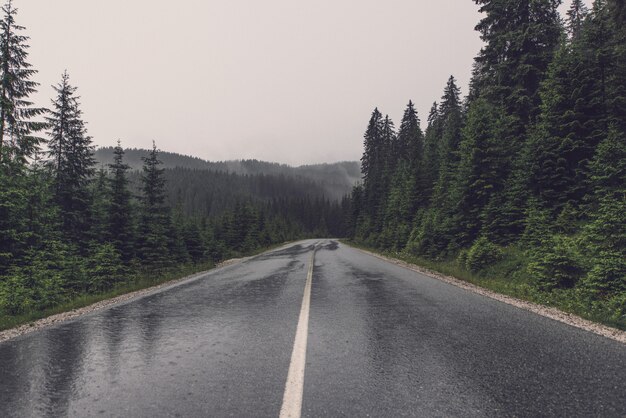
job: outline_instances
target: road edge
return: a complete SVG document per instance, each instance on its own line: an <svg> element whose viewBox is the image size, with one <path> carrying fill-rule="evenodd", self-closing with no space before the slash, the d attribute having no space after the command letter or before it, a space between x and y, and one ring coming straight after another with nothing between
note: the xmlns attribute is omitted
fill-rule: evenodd
<svg viewBox="0 0 626 418"><path fill-rule="evenodd" d="M168 288L177 286L185 282L197 279L204 275L215 272L220 269L239 264L243 262L297 243L299 241L295 241L274 247L260 253L246 257L231 259L220 262L213 268L175 279L164 282L159 284L120 295L109 299L105 299L83 307L59 313L11 328L0 331L0 343L1 343L56 325L76 319L85 315L137 299L164 290Z"/></svg>
<svg viewBox="0 0 626 418"><path fill-rule="evenodd" d="M353 249L390 263L461 288L467 290L539 315L610 339L626 345L626 332L582 318L576 315L562 311L558 309L519 299L490 290L462 280L454 277L445 275L425 268L420 266L353 246L345 242L341 243Z"/></svg>

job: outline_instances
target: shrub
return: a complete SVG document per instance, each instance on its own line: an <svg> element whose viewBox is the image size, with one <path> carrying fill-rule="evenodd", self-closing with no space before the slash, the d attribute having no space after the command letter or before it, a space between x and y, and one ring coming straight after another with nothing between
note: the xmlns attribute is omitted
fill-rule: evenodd
<svg viewBox="0 0 626 418"><path fill-rule="evenodd" d="M593 261L593 266L587 275L580 281L583 289L590 292L596 297L608 297L622 293L626 293L626 260L623 253L619 251L604 250Z"/></svg>
<svg viewBox="0 0 626 418"><path fill-rule="evenodd" d="M89 272L87 276L88 291L93 292L101 292L111 289L116 284L126 281L128 276L127 271L122 262L119 253L113 245L108 243L106 244L95 245L92 249L91 254L87 261L87 271Z"/></svg>
<svg viewBox="0 0 626 418"><path fill-rule="evenodd" d="M503 252L501 248L491 242L486 237L482 237L477 239L467 253L465 263L465 267L472 272L477 272L501 260L503 256Z"/></svg>
<svg viewBox="0 0 626 418"><path fill-rule="evenodd" d="M585 273L584 265L575 240L570 237L556 235L547 239L542 244L541 251L537 251L534 255L534 259L529 264L528 271L533 277L535 286L541 290L548 291L559 288L573 288L579 280Z"/></svg>
<svg viewBox="0 0 626 418"><path fill-rule="evenodd" d="M468 254L468 250L466 249L462 249L459 253L456 260L457 265L462 268L466 268L467 258Z"/></svg>

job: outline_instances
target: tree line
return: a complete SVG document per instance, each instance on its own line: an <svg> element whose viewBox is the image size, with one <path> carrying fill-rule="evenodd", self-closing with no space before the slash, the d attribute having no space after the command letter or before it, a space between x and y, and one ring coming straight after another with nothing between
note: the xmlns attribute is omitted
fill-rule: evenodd
<svg viewBox="0 0 626 418"><path fill-rule="evenodd" d="M363 183L352 191L347 222L348 235L369 246L406 253L429 260L447 260L479 275L490 270L514 266L506 273L525 276L535 291L572 297L592 309L608 306L616 320L624 322L626 311L626 17L623 1L596 0L589 10L581 0L573 0L565 19L559 15L560 0L507 1L475 0L484 16L476 27L485 45L475 59L468 95L463 99L454 76L449 78L440 101L433 104L423 130L413 103L409 103L397 130L392 120L375 108L365 132L362 162Z"/></svg>
<svg viewBox="0 0 626 418"><path fill-rule="evenodd" d="M245 178L252 177L256 183L265 176L269 183L279 179L299 185L303 182L315 184L301 185L308 189L312 190L312 195L324 195L334 200L338 200L350 192L355 183L361 179L360 166L357 161L347 161L328 164L317 164L294 167L283 164L254 160L207 161L200 158L162 151L159 158L163 163L162 167L166 169L189 169L200 175L207 177L207 181L224 182L223 178L208 178L212 173L216 176L223 176L227 174L237 174L241 176L232 176L233 181L245 181ZM130 149L125 148L125 160L132 170L141 170L143 163L141 159L146 154L148 150L134 148ZM95 157L99 164L107 164L112 162L114 147L101 147L96 150ZM258 192L253 189L249 192L254 195Z"/></svg>
<svg viewBox="0 0 626 418"><path fill-rule="evenodd" d="M342 234L340 203L325 198L321 189L310 182L276 176L249 176L184 169L163 169L156 144L143 154L141 172L133 172L125 161L125 152L119 141L113 151L113 160L98 170L92 140L87 131L77 91L66 71L56 86L50 108L36 107L30 99L39 87L34 78L37 73L28 62L28 38L16 20L17 12L10 0L3 6L0 30L0 316L18 315L54 307L84 295L105 292L147 276L158 276L181 266L196 265L200 268L229 257L239 256L273 244L314 235ZM265 198L252 197L252 189Z"/></svg>

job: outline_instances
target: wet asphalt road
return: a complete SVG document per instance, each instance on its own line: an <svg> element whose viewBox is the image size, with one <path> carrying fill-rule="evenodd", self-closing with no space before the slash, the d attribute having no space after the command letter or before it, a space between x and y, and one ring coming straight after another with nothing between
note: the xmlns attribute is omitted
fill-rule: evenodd
<svg viewBox="0 0 626 418"><path fill-rule="evenodd" d="M302 242L205 275L150 295L0 344L0 417L60 416L270 416L279 416L311 252L317 242L311 299L302 416L423 416L573 416L626 417L626 346L412 272L327 239Z"/></svg>

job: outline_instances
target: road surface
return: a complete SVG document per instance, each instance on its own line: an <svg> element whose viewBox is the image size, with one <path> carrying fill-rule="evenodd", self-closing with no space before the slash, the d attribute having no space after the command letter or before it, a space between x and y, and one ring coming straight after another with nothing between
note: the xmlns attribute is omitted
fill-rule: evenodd
<svg viewBox="0 0 626 418"><path fill-rule="evenodd" d="M0 344L0 417L60 416L122 416L126 417L191 416L276 417L290 413L307 417L346 416L398 417L501 416L626 416L626 345L467 291L386 262L330 240L304 241L209 273L170 288L36 332ZM314 267L310 265L315 247Z"/></svg>

